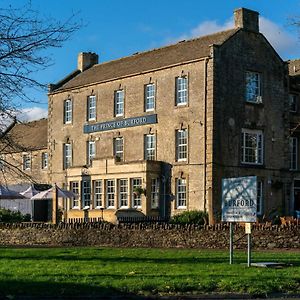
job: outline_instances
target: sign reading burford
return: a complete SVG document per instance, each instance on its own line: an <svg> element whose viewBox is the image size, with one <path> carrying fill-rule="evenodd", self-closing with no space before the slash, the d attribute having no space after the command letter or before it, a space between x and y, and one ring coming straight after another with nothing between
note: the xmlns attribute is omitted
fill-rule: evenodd
<svg viewBox="0 0 300 300"><path fill-rule="evenodd" d="M148 124L152 124L157 123L157 115L155 114L151 114L153 115L148 115L117 120L93 124L85 124L83 129L84 133L90 133L95 132L112 130L117 129L131 127L139 126Z"/></svg>
<svg viewBox="0 0 300 300"><path fill-rule="evenodd" d="M256 222L257 202L257 176L250 176L248 177L230 178L222 179L222 221L227 222Z"/></svg>

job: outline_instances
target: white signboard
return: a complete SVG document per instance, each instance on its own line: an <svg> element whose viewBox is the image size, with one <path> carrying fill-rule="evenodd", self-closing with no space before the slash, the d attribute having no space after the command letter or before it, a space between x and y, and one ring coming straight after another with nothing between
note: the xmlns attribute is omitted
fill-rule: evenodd
<svg viewBox="0 0 300 300"><path fill-rule="evenodd" d="M250 176L248 177L230 178L222 179L222 221L227 222L256 222L257 202L257 180L256 176Z"/></svg>

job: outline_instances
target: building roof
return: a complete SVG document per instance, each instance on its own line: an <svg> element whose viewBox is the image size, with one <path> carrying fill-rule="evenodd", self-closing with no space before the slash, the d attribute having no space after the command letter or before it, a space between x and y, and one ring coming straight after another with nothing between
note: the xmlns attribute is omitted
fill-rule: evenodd
<svg viewBox="0 0 300 300"><path fill-rule="evenodd" d="M167 46L149 51L136 54L116 60L95 65L88 69L82 72L59 87L54 92L100 82L111 80L122 77L141 73L157 69L206 57L210 56L210 45L221 45L240 29L236 28L230 30L224 31L190 40L178 42L177 44Z"/></svg>
<svg viewBox="0 0 300 300"><path fill-rule="evenodd" d="M8 153L15 152L30 151L32 150L47 149L47 119L41 119L39 120L20 124L16 124L13 128L8 134L6 139L2 143L1 148L4 144L8 145L2 151Z"/></svg>

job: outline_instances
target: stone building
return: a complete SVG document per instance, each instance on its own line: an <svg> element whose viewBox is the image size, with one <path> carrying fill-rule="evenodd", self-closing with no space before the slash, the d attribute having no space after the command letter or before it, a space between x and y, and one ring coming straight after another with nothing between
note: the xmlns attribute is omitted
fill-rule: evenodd
<svg viewBox="0 0 300 300"><path fill-rule="evenodd" d="M116 215L136 215L167 216L194 209L203 210L219 215L221 203L221 178L258 175L258 215L268 214L275 210L290 214L294 209L291 193L294 175L290 172L289 119L289 85L288 66L259 31L258 12L242 8L234 12L235 28L186 41L104 63L98 63L98 55L93 53L79 53L77 70L56 84L50 84L49 91L48 146L49 150L49 182L64 186L80 194L80 198L64 202L65 218L102 217L108 220L115 220Z"/></svg>
<svg viewBox="0 0 300 300"><path fill-rule="evenodd" d="M48 127L47 119L41 119L41 120L25 123L15 125L5 138L1 140L1 156L0 161L1 165L0 180L1 184L6 185L27 184L31 182L39 184L48 184L48 150L47 131Z"/></svg>

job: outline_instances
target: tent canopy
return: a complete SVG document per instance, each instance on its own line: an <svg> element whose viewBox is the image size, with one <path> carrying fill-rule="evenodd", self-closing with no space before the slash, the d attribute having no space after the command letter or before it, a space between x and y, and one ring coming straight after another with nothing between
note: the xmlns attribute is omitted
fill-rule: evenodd
<svg viewBox="0 0 300 300"><path fill-rule="evenodd" d="M41 192L35 195L30 199L33 200L53 199L54 189L56 187L57 191L57 197L68 198L78 198L78 195L70 191L64 190L56 186L47 190Z"/></svg>

